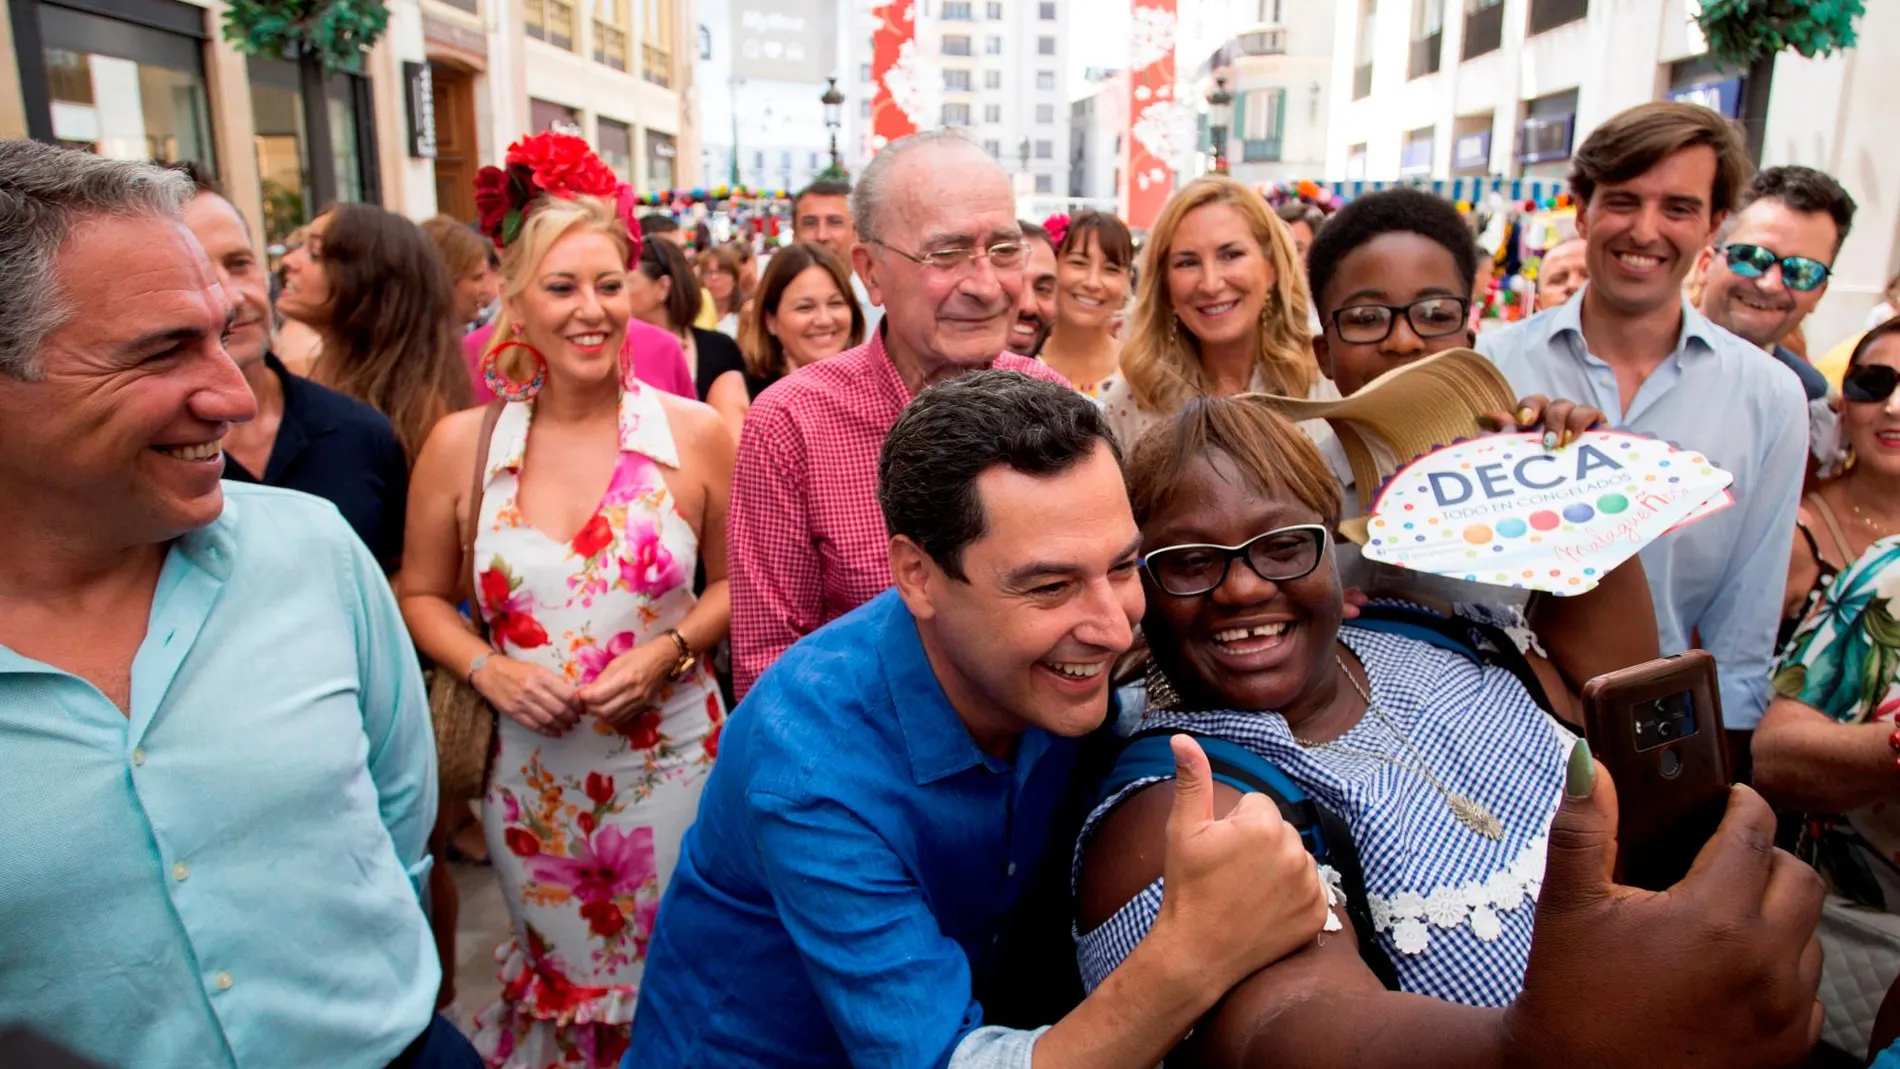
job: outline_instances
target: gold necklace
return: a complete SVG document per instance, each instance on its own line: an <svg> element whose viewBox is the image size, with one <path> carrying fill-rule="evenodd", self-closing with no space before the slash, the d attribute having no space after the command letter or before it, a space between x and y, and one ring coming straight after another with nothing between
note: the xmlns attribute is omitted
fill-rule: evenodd
<svg viewBox="0 0 1900 1069"><path fill-rule="evenodd" d="M1367 707L1390 735L1396 736L1413 758L1412 770L1420 774L1440 795L1454 817L1472 831L1494 841L1503 839L1503 827L1500 820L1481 802L1462 794L1450 791L1429 768L1412 742L1372 697L1367 687L1359 682L1336 652L1336 664L1365 702ZM1294 736L1295 741L1307 749L1329 749L1371 757L1404 768L1404 764L1388 754L1345 746L1335 741L1317 743Z"/></svg>
<svg viewBox="0 0 1900 1069"><path fill-rule="evenodd" d="M1879 538L1889 537L1893 533L1890 527L1885 527L1877 523L1863 511L1857 502L1849 500L1850 509L1863 524Z"/></svg>

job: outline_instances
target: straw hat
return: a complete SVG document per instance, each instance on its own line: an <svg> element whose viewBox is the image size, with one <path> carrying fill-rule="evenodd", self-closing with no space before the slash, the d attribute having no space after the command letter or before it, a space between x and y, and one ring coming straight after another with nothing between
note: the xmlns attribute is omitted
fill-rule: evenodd
<svg viewBox="0 0 1900 1069"><path fill-rule="evenodd" d="M1494 429L1479 421L1487 413L1514 412L1519 402L1508 381L1490 360L1470 349L1454 349L1393 369L1369 383L1349 397L1335 400L1304 400L1265 394L1242 395L1290 420L1326 419L1335 431L1351 467L1362 511L1368 513L1383 482L1415 457L1461 440L1477 437ZM1342 522L1340 532L1356 542L1365 542L1364 516Z"/></svg>

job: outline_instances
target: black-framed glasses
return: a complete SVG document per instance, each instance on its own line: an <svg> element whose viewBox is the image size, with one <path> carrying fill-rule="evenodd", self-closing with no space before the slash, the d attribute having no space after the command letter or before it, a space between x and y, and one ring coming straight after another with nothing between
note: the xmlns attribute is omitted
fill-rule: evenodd
<svg viewBox="0 0 1900 1069"><path fill-rule="evenodd" d="M1717 246L1717 251L1721 252L1729 269L1743 278L1757 278L1763 276L1773 266L1780 264L1784 284L1791 290L1806 292L1814 290L1826 282L1831 272L1829 266L1811 258L1796 256L1784 257L1763 246L1746 243L1728 243Z"/></svg>
<svg viewBox="0 0 1900 1069"><path fill-rule="evenodd" d="M1468 298L1452 296L1431 296L1402 305L1357 304L1339 308L1332 316L1335 329L1341 341L1356 344L1373 344L1385 341L1399 315L1405 315L1414 333L1421 339L1447 336L1466 329L1470 305Z"/></svg>
<svg viewBox="0 0 1900 1069"><path fill-rule="evenodd" d="M1900 384L1900 370L1888 365L1864 364L1847 371L1842 382L1842 396L1849 401L1861 403L1886 403Z"/></svg>
<svg viewBox="0 0 1900 1069"><path fill-rule="evenodd" d="M1276 583L1300 579L1314 571L1323 558L1331 536L1323 524L1306 524L1271 530L1237 546L1186 544L1161 548L1142 556L1138 563L1164 593L1178 597L1193 597L1217 590L1224 582L1234 559L1242 559L1262 579Z"/></svg>
<svg viewBox="0 0 1900 1069"><path fill-rule="evenodd" d="M873 243L914 262L946 274L960 274L972 267L978 258L987 258L993 267L999 270L1013 270L1021 267L1026 260L1026 245L1020 241L1004 241L985 246L959 246L934 250L920 254L914 254L878 239L871 239Z"/></svg>

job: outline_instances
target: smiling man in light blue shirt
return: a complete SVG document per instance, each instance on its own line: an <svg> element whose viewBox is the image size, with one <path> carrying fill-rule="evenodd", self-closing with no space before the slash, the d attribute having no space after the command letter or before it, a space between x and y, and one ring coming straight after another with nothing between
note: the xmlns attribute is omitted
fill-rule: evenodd
<svg viewBox="0 0 1900 1069"><path fill-rule="evenodd" d="M1724 718L1732 731L1751 731L1767 706L1771 664L1804 468L1807 432L1805 396L1797 377L1761 349L1708 322L1681 296L1682 281L1735 202L1749 166L1734 129L1716 112L1688 104L1658 103L1629 108L1596 129L1577 151L1570 185L1579 202L1578 232L1585 240L1590 282L1577 297L1511 328L1479 337L1479 349L1498 363L1517 393L1569 398L1601 408L1613 426L1662 438L1705 454L1733 476L1734 505L1654 543L1642 552L1665 655L1699 644L1718 658Z"/></svg>
<svg viewBox="0 0 1900 1069"><path fill-rule="evenodd" d="M17 1020L115 1069L459 1067L480 1062L433 1010L441 972L417 894L435 810L433 741L417 663L382 570L331 504L301 493L220 483L224 433L254 413L252 394L221 343L232 313L202 250L178 218L191 187L180 175L23 141L0 142L0 286L11 302L0 332L0 535L10 554L0 585L0 1023Z"/></svg>

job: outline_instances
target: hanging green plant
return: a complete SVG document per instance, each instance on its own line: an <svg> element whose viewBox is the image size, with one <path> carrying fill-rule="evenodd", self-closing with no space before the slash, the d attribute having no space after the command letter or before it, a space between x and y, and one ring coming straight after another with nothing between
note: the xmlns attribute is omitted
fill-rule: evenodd
<svg viewBox="0 0 1900 1069"><path fill-rule="evenodd" d="M1718 63L1742 69L1759 60L1789 49L1809 59L1853 47L1856 41L1855 22L1864 12L1862 0L1703 0L1695 19L1709 45L1709 53Z"/></svg>
<svg viewBox="0 0 1900 1069"><path fill-rule="evenodd" d="M387 29L388 11L379 0L230 0L223 21L223 34L239 52L294 61L307 50L319 56L327 68L353 69Z"/></svg>

